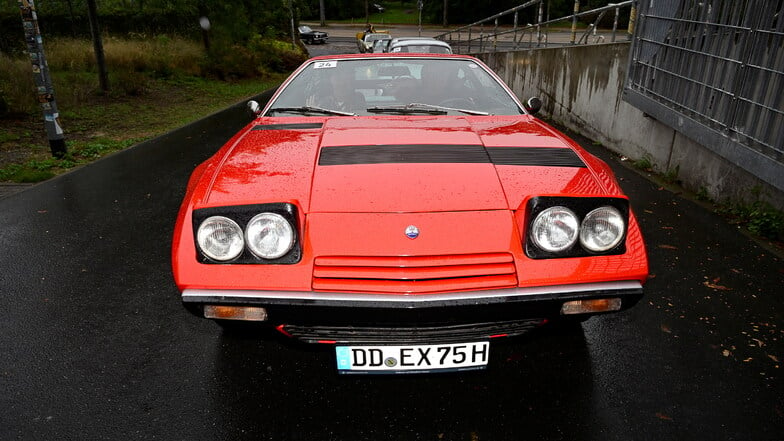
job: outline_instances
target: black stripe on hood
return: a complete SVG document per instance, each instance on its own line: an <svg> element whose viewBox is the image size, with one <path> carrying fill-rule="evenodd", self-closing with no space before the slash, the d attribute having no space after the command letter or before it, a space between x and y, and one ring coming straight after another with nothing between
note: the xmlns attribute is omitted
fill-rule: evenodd
<svg viewBox="0 0 784 441"><path fill-rule="evenodd" d="M323 166L338 165L395 163L492 163L496 165L569 167L587 167L573 150L566 148L532 147L485 147L481 145L457 145L449 144L441 145L419 144L407 145L368 145L323 147L318 164Z"/></svg>

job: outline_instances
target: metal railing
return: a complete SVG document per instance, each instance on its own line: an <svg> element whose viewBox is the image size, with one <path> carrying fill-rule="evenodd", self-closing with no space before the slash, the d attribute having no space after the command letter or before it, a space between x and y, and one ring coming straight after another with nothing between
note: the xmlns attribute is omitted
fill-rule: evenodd
<svg viewBox="0 0 784 441"><path fill-rule="evenodd" d="M609 35L609 42L615 42L617 38L619 18L623 8L631 8L626 39L630 39L633 31L634 19L634 1L625 1L618 3L610 3L606 6L586 11L579 12L580 2L575 0L573 14L553 19L545 18L545 0L532 0L518 6L475 22L438 35L434 37L450 44L454 52L468 54L473 53L494 52L498 50L515 50L520 48L543 47L550 45L589 44L593 35L595 43L608 41L604 34L598 32L598 24L610 10L614 13L613 27ZM519 21L520 12L529 8L535 8L536 23L520 26ZM549 24L571 22L571 30L567 32L558 32L557 38L550 32ZM588 18L593 20L578 38L577 22ZM510 16L514 17L512 26L499 26L499 19Z"/></svg>

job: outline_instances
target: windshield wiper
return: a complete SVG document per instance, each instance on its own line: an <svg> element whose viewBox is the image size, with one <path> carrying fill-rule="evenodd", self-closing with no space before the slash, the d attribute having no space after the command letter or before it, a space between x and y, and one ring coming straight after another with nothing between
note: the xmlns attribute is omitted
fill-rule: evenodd
<svg viewBox="0 0 784 441"><path fill-rule="evenodd" d="M481 115L486 116L491 114L487 112L467 109L454 108L422 103L410 103L406 105L397 105L393 106L368 108L367 111L373 113L397 113L401 114L414 113L422 113L443 115L450 111L459 112L471 115Z"/></svg>
<svg viewBox="0 0 784 441"><path fill-rule="evenodd" d="M444 109L435 109L428 106L422 106L412 103L413 104L401 105L395 105L379 107L372 107L365 110L371 113L380 113L403 114L411 114L418 113L423 114L446 115L448 110Z"/></svg>
<svg viewBox="0 0 784 441"><path fill-rule="evenodd" d="M350 116L356 116L356 114L351 112L346 112L335 110L312 106L302 106L300 107L284 107L272 108L267 112L276 112L299 113L305 114L310 113L316 113L329 115Z"/></svg>

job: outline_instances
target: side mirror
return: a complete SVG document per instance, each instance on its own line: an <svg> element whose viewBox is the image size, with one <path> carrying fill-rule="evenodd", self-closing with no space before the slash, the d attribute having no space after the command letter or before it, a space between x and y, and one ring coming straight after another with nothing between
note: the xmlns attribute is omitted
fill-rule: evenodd
<svg viewBox="0 0 784 441"><path fill-rule="evenodd" d="M531 114L535 114L538 113L542 106L542 101L537 97L530 97L524 105L525 110Z"/></svg>
<svg viewBox="0 0 784 441"><path fill-rule="evenodd" d="M254 100L250 100L249 102L248 100L247 106L248 110L253 118L257 118L260 114L262 110L261 105L260 107L259 103Z"/></svg>

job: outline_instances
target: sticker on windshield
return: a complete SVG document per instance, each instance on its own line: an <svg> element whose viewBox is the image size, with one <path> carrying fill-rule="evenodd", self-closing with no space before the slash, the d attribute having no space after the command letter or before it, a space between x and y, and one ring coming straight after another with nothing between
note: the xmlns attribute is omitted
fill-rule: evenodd
<svg viewBox="0 0 784 441"><path fill-rule="evenodd" d="M337 61L323 61L321 62L316 62L314 65L314 69L335 68L337 65Z"/></svg>

